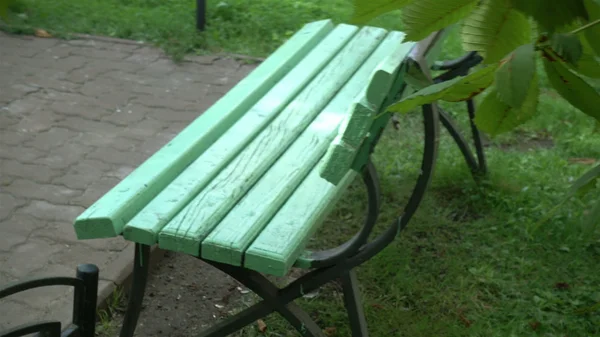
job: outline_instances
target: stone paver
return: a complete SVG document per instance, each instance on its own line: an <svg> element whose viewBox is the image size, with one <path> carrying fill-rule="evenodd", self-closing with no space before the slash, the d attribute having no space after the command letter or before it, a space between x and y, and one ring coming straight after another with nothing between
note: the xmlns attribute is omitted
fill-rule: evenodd
<svg viewBox="0 0 600 337"><path fill-rule="evenodd" d="M91 39L69 41L11 36L0 33L0 284L35 276L58 275L73 275L77 263L96 263L101 270L100 293L106 294L122 275L132 257L132 245L121 239L76 241L71 222L81 212L170 139L253 69L252 65L243 65L231 59L206 56L178 65L174 64L158 50L141 44L103 41ZM57 319L68 323L71 311L71 291L60 286L32 291L0 301L0 328L41 319Z"/></svg>

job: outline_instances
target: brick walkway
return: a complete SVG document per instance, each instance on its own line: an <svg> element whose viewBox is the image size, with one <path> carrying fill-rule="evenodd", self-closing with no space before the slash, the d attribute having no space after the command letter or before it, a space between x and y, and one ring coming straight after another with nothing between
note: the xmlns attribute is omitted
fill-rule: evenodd
<svg viewBox="0 0 600 337"><path fill-rule="evenodd" d="M101 271L100 295L107 295L127 272L133 247L122 239L77 241L72 230L73 219L145 159L167 142L200 113L212 104L254 68L226 58L199 57L179 65L174 64L156 49L141 44L98 40L76 40L68 41L11 36L0 33L0 285L28 277L46 275L72 275L78 263L96 263ZM0 302L0 329L33 320L54 318L66 322L70 319L72 293L61 286L32 291Z"/></svg>

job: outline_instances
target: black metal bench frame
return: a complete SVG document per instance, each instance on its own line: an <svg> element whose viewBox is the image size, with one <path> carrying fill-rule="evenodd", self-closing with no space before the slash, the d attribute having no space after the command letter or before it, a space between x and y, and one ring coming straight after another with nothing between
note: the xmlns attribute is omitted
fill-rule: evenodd
<svg viewBox="0 0 600 337"><path fill-rule="evenodd" d="M312 253L313 262L310 271L283 288L279 288L259 272L239 267L201 259L231 276L264 300L235 315L219 322L200 333L197 337L223 337L235 332L274 312L280 313L302 336L317 337L326 336L313 319L293 301L338 278L342 285L345 305L348 315L353 337L368 337L367 325L360 299L356 275L354 268L367 261L389 245L406 226L418 207L430 182L436 161L439 138L439 122L447 129L459 147L472 173L477 176L485 175L487 168L480 135L473 121L475 114L475 107L472 100L467 100L467 104L476 155L471 150L470 146L448 114L435 105L425 105L422 109L424 128L424 152L421 165L422 173L419 177L401 216L373 240L367 241L377 221L380 207L380 189L378 176L374 166L370 161L362 171L362 177L368 193L368 210L365 222L361 230L347 242L335 248ZM129 337L133 336L140 312L147 281L150 255L150 246L136 243L133 280L127 309L120 337ZM466 75L472 67L480 63L482 58L475 53L470 53L455 61L435 63L432 69L446 71L442 75L430 80L434 82L446 81L456 77ZM416 55L412 67L421 65L427 50L422 50L420 55Z"/></svg>
<svg viewBox="0 0 600 337"><path fill-rule="evenodd" d="M20 325L5 331L0 331L0 337L16 337L34 334L45 337L94 337L95 333L97 298L99 270L97 266L92 264L84 264L77 266L76 277L47 277L35 278L20 282L10 284L0 289L0 299L2 299L32 289L50 286L74 286L73 316L72 323L64 329L61 326L61 322L55 321L44 321Z"/></svg>

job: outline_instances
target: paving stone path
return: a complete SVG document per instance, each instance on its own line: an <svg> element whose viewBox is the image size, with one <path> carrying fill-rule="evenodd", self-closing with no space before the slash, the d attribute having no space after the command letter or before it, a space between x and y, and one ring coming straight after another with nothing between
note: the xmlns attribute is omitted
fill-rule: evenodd
<svg viewBox="0 0 600 337"><path fill-rule="evenodd" d="M93 263L100 267L100 296L106 296L127 273L132 257L132 246L122 239L77 241L72 228L73 219L177 133L254 68L228 58L205 55L177 65L155 48L133 42L91 39L69 41L7 35L0 32L0 285L33 276L60 275L74 275L76 264ZM70 291L60 286L32 291L0 302L0 329L34 320L54 318L67 323L70 319L72 296Z"/></svg>

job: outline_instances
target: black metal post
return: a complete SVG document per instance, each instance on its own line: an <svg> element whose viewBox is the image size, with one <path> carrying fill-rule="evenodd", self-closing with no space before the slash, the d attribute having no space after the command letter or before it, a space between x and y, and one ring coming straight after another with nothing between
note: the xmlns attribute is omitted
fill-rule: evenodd
<svg viewBox="0 0 600 337"><path fill-rule="evenodd" d="M76 276L77 278L82 280L84 284L84 288L76 288L74 296L73 324L75 324L79 329L81 337L95 337L95 325L97 301L97 297L99 274L99 270L97 266L92 264L82 264L77 267Z"/></svg>
<svg viewBox="0 0 600 337"><path fill-rule="evenodd" d="M206 22L206 0L196 0L196 25L198 30L200 31L204 31Z"/></svg>

